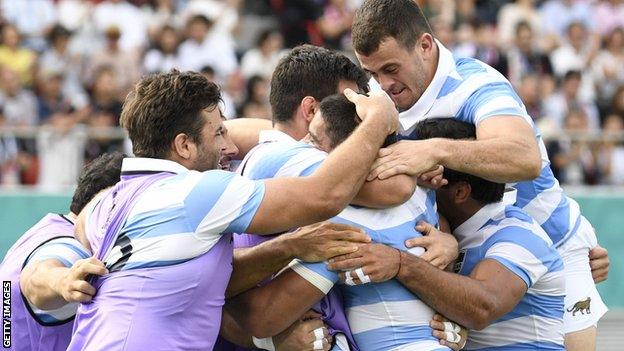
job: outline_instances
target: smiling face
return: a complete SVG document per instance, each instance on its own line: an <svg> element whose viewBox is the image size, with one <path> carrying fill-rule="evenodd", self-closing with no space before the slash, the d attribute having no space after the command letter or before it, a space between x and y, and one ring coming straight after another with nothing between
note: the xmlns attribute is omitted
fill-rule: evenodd
<svg viewBox="0 0 624 351"><path fill-rule="evenodd" d="M394 38L388 37L381 42L377 50L369 55L365 55L355 52L363 68L375 78L382 88L392 99L399 110L406 110L412 107L423 94L433 78L437 64L437 50L434 45L433 37L426 32L417 41L413 49L408 49Z"/></svg>
<svg viewBox="0 0 624 351"><path fill-rule="evenodd" d="M203 110L202 115L205 120L205 123L201 133L201 138L199 142L194 144L196 150L189 161L191 165L190 169L203 171L221 168L220 163L224 151L229 147L225 135L225 127L222 122L221 112L218 108L214 107Z"/></svg>

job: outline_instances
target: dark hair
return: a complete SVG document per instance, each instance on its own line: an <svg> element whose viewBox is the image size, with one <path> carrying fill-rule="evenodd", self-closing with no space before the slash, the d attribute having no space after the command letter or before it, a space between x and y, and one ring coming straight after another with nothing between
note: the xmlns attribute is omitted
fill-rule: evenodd
<svg viewBox="0 0 624 351"><path fill-rule="evenodd" d="M295 48L286 56L281 59L273 73L270 86L270 102L274 122L286 122L291 120L302 99L307 96L311 96L320 101L324 98L337 92L339 82L343 80L355 82L361 92L368 92L368 82L369 78L363 70L345 56L339 53L333 52L326 49L310 45L303 45Z"/></svg>
<svg viewBox="0 0 624 351"><path fill-rule="evenodd" d="M187 25L191 25L196 23L200 23L206 25L204 26L211 27L213 23L213 22L205 16L200 14L196 14L189 18L187 22Z"/></svg>
<svg viewBox="0 0 624 351"><path fill-rule="evenodd" d="M256 46L259 47L263 45L273 34L279 33L280 32L275 29L269 29L262 31L258 37L256 42Z"/></svg>
<svg viewBox="0 0 624 351"><path fill-rule="evenodd" d="M351 102L342 94L334 94L323 99L320 105L320 109L323 120L325 124L327 134L330 139L330 147L333 149L347 138L355 129L359 125L360 120L356 112L355 105Z"/></svg>
<svg viewBox="0 0 624 351"><path fill-rule="evenodd" d="M364 55L369 55L377 50L381 42L385 39L389 37L395 38L404 48L409 49L413 48L418 38L424 33L432 33L431 28L419 6L412 0L365 0L362 6L357 10L352 28L353 46L356 51Z"/></svg>
<svg viewBox="0 0 624 351"><path fill-rule="evenodd" d="M71 32L66 28L63 26L59 24L55 24L49 31L47 38L50 44L53 44L56 39L61 38L68 38L71 36Z"/></svg>
<svg viewBox="0 0 624 351"><path fill-rule="evenodd" d="M99 156L84 167L79 179L77 187L74 193L70 207L71 212L78 214L97 193L104 189L112 186L119 182L123 157L127 156L119 152L106 153Z"/></svg>
<svg viewBox="0 0 624 351"><path fill-rule="evenodd" d="M254 91L257 84L261 83L265 80L262 76L258 75L254 75L248 79L246 86L246 102L250 101L264 103L261 101L256 101L255 98Z"/></svg>
<svg viewBox="0 0 624 351"><path fill-rule="evenodd" d="M124 103L120 121L122 126L128 131L133 147L134 154L139 157L166 158L169 154L173 140L179 133L185 133L196 143L201 143L201 132L205 123L201 113L205 108L217 108L221 98L218 86L211 82L200 73L172 70L171 72L158 74L145 77L137 83L127 97Z"/></svg>
<svg viewBox="0 0 624 351"><path fill-rule="evenodd" d="M582 75L581 71L577 70L570 70L566 72L563 78L563 82L568 81L573 79L577 80L581 80L582 79Z"/></svg>
<svg viewBox="0 0 624 351"><path fill-rule="evenodd" d="M441 138L454 139L476 139L476 131L474 125L451 118L434 118L419 122L416 128L419 139ZM505 190L505 184L497 183L472 175L445 168L443 177L448 180L449 185L459 182L465 182L469 184L471 188L471 197L485 205L501 201Z"/></svg>
<svg viewBox="0 0 624 351"><path fill-rule="evenodd" d="M531 32L533 32L533 28L532 27L528 21L522 20L523 21L519 21L515 26L515 34L518 35L522 29L527 29Z"/></svg>

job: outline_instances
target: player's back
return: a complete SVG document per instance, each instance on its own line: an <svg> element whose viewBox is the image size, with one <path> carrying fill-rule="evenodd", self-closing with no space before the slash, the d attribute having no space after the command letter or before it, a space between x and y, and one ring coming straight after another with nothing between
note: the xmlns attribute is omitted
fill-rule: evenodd
<svg viewBox="0 0 624 351"><path fill-rule="evenodd" d="M484 207L470 219L456 229L455 234L458 239L460 248L465 253L459 267L459 274L469 275L476 265L484 259L496 260L523 280L529 289L512 311L495 321L483 330L470 332L466 350L473 350L564 350L563 341L563 308L565 292L565 284L563 272L563 262L549 238L539 225L522 210L514 206L505 206L501 203L495 203Z"/></svg>

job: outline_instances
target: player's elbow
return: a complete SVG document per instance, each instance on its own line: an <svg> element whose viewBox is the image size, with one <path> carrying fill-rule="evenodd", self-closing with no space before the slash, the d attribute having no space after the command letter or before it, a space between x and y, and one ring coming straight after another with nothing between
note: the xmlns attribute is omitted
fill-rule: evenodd
<svg viewBox="0 0 624 351"><path fill-rule="evenodd" d="M263 313L262 315L258 315L249 319L245 326L248 331L252 335L257 338L264 338L271 337L280 333L284 328L279 329L280 325L279 321L271 317L271 313Z"/></svg>
<svg viewBox="0 0 624 351"><path fill-rule="evenodd" d="M485 300L479 302L475 309L474 313L471 313L468 319L465 324L467 328L475 330L482 330L489 326L496 318L497 315L496 310L496 305L491 301Z"/></svg>

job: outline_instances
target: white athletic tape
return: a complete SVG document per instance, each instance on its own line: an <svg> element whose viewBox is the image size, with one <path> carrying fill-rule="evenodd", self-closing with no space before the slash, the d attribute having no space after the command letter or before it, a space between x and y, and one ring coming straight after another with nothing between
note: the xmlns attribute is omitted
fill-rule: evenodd
<svg viewBox="0 0 624 351"><path fill-rule="evenodd" d="M323 350L323 341L322 339L320 340L315 340L313 344L313 350Z"/></svg>
<svg viewBox="0 0 624 351"><path fill-rule="evenodd" d="M460 335L454 332L448 331L445 332L447 342L457 343L462 340L461 339Z"/></svg>
<svg viewBox="0 0 624 351"><path fill-rule="evenodd" d="M321 327L316 329L313 331L316 340L323 340L324 336L324 334L323 327Z"/></svg>
<svg viewBox="0 0 624 351"><path fill-rule="evenodd" d="M354 286L356 285L352 278L351 273L353 271L346 271L344 272L345 276L345 284L350 286Z"/></svg>
<svg viewBox="0 0 624 351"><path fill-rule="evenodd" d="M273 341L271 337L259 339L255 337L252 337L253 344L258 348L263 350L274 351L276 350Z"/></svg>
<svg viewBox="0 0 624 351"><path fill-rule="evenodd" d="M450 322L446 321L448 322L443 322L444 326L444 330L445 332L450 331L455 333L459 333L461 331L461 327L457 324L453 322Z"/></svg>
<svg viewBox="0 0 624 351"><path fill-rule="evenodd" d="M363 269L360 267L355 270L355 272L357 275L361 283L362 284L366 284L371 282L370 278L369 276L364 274Z"/></svg>

